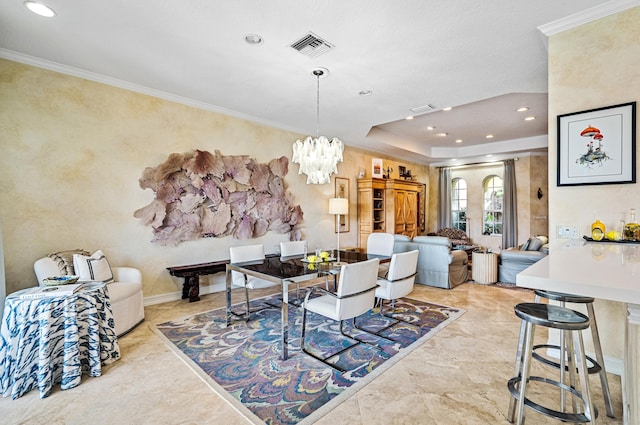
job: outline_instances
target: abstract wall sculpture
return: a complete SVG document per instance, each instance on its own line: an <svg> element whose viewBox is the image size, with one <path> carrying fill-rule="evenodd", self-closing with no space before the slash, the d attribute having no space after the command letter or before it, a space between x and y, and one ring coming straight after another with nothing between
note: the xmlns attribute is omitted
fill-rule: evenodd
<svg viewBox="0 0 640 425"><path fill-rule="evenodd" d="M248 239L261 236L270 231L278 233L289 233L291 240L301 240L300 224L304 215L299 205L293 206L293 196L285 188L283 178L288 172L288 160L285 156L272 160L267 164L260 164L247 156L223 156L216 150L214 155L206 151L196 150L182 154L172 153L161 165L146 168L139 182L142 189L152 189L156 195L154 200L148 205L135 211L134 217L141 219L144 225L152 225L154 236L152 242L161 245L176 245L181 242L206 237L219 237L232 236L237 239Z"/></svg>

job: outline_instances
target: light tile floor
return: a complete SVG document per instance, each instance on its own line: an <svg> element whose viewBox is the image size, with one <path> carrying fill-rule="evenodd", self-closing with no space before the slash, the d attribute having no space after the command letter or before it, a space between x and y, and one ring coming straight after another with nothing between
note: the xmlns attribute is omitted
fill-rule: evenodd
<svg viewBox="0 0 640 425"><path fill-rule="evenodd" d="M509 398L506 383L512 374L519 328L519 321L512 311L515 304L534 300L532 292L470 282L449 290L416 285L412 298L465 309L466 313L349 399L319 420L317 424L427 424L440 425L473 424L507 424L506 415ZM148 325L187 316L224 305L224 293L205 295L199 303L178 301L145 307L146 321L120 340L122 359L105 368L103 375L97 378L84 377L81 386L63 392L58 387L47 399L40 399L35 390L16 400L0 399L0 424L93 424L247 424L246 420L196 376L151 330ZM591 380L594 402L600 413L598 424L622 424L622 409L620 377L609 373L609 380L614 402L616 419L606 417L599 381L595 376ZM554 424L559 423L528 410L527 424ZM541 401L560 398L556 394L536 388L534 394ZM536 334L540 342L547 341L543 331ZM241 296L241 291L234 291L234 299Z"/></svg>

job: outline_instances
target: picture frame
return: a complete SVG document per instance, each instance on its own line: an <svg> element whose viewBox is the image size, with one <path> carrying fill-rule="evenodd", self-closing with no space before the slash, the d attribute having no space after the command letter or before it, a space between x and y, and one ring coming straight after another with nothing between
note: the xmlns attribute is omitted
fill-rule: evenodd
<svg viewBox="0 0 640 425"><path fill-rule="evenodd" d="M334 198L343 198L350 199L350 180L347 178L335 177L335 191ZM350 231L350 213L345 215L339 215L340 221L338 221L338 216L335 216L335 220L334 229L335 233L345 233Z"/></svg>
<svg viewBox="0 0 640 425"><path fill-rule="evenodd" d="M375 178L383 178L383 164L382 159L374 158L372 160L372 177Z"/></svg>
<svg viewBox="0 0 640 425"><path fill-rule="evenodd" d="M625 184L636 183L636 101L566 114L557 116L557 186L597 185L608 184Z"/></svg>

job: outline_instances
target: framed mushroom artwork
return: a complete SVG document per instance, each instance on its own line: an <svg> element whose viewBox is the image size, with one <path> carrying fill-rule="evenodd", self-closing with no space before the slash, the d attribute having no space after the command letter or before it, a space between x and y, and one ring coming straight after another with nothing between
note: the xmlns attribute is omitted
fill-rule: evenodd
<svg viewBox="0 0 640 425"><path fill-rule="evenodd" d="M636 130L636 102L627 103L561 115L557 116L557 186L564 186L636 183L636 158L635 140Z"/></svg>

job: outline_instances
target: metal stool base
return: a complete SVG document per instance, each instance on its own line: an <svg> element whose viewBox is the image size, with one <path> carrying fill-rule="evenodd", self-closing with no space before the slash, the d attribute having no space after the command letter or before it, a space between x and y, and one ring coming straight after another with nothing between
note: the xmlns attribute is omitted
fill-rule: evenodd
<svg viewBox="0 0 640 425"><path fill-rule="evenodd" d="M546 416L566 422L595 424L597 414L592 401L588 380L587 363L582 335L582 331L589 327L590 321L586 315L563 307L537 303L519 303L514 309L516 315L522 320L516 358L514 376L507 382L510 398L507 420L512 423L516 422L520 425L525 424L525 412L528 408ZM560 368L565 369L563 357L567 356L570 385L564 383L564 369L561 373L560 381L530 375L532 358L534 353L534 334L537 326L561 330L564 341ZM536 403L527 397L528 384L532 381L553 385L561 390L561 411L551 409ZM572 397L573 413L566 412L566 394ZM581 391L575 389L579 380ZM576 399L580 399L580 406L576 403Z"/></svg>
<svg viewBox="0 0 640 425"><path fill-rule="evenodd" d="M615 418L614 414L613 405L610 392L599 335L594 306L593 305L595 299L591 297L582 296L558 292L543 290L535 290L535 302L539 302L541 297L560 302L561 307L565 307L566 303L582 304L586 306L591 325L590 325L595 353L597 361L586 355L587 359L592 365L588 370L589 374L599 374L604 400L608 417ZM531 355L538 360L560 369L560 365L552 362L550 363L540 359L535 352ZM559 347L550 347L559 349Z"/></svg>
<svg viewBox="0 0 640 425"><path fill-rule="evenodd" d="M592 421L583 413L571 413L554 410L541 405L528 398L525 398L524 405L539 413L552 418L558 419L564 422L581 423L588 423ZM571 393L579 399L582 400L582 395L572 387L554 380L542 377L534 376L530 376L527 382L531 381L535 381L553 385ZM519 402L520 393L519 384L521 380L521 377L513 377L508 382L508 388L512 396ZM598 418L598 411L594 406L594 417Z"/></svg>
<svg viewBox="0 0 640 425"><path fill-rule="evenodd" d="M556 362L545 357L537 353L536 354L536 350L543 349L553 349L557 350L561 353L561 347L557 345L544 344L540 344L533 347L532 357L544 364L548 365L557 369L560 369L561 367L560 363ZM593 365L588 368L588 374L594 374L599 373L602 369L598 362L589 356L585 355L586 359ZM565 371L569 372L568 366L565 366Z"/></svg>

